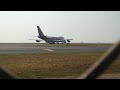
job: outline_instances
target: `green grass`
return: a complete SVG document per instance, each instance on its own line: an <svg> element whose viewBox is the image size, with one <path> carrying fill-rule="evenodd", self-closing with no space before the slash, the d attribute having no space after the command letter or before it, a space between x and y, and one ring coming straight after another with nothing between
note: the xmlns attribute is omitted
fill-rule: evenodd
<svg viewBox="0 0 120 90"><path fill-rule="evenodd" d="M16 77L22 79L32 79L49 78L56 78L68 76L78 76L80 75L86 70L95 62L96 62L101 55L103 55L103 52L95 53L82 53L79 52L75 53L50 53L28 54L1 54L0 57L0 65L2 66L10 72ZM106 73L120 73L120 61L119 59L114 63L113 63L109 69L109 70L106 71Z"/></svg>

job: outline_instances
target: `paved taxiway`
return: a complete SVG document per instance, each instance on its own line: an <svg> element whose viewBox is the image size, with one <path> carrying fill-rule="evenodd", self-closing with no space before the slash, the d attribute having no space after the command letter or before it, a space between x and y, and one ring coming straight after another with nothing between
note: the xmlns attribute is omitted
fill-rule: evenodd
<svg viewBox="0 0 120 90"><path fill-rule="evenodd" d="M108 46L68 46L70 45L66 46L62 46L56 45L58 46L53 46L48 44L47 46L41 45L38 43L39 44L35 43L36 44L26 43L27 44L23 43L0 43L0 54L16 53L45 53L52 52L56 53L57 51L57 53L62 52L101 52L105 51L110 47Z"/></svg>

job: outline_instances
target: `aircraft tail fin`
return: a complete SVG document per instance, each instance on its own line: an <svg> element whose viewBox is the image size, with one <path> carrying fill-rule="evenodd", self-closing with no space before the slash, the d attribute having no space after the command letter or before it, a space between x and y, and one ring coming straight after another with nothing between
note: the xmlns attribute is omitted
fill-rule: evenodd
<svg viewBox="0 0 120 90"><path fill-rule="evenodd" d="M44 35L42 31L39 26L37 26L38 32L40 38L44 37Z"/></svg>

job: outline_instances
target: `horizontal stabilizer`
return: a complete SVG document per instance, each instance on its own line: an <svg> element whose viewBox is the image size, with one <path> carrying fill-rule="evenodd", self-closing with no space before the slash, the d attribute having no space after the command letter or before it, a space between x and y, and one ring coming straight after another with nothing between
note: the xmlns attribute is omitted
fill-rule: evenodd
<svg viewBox="0 0 120 90"><path fill-rule="evenodd" d="M32 37L39 37L37 36L29 36Z"/></svg>
<svg viewBox="0 0 120 90"><path fill-rule="evenodd" d="M68 40L74 40L72 39L65 39Z"/></svg>
<svg viewBox="0 0 120 90"><path fill-rule="evenodd" d="M28 39L31 40L37 40L39 39ZM38 40L40 41L42 41L42 40Z"/></svg>

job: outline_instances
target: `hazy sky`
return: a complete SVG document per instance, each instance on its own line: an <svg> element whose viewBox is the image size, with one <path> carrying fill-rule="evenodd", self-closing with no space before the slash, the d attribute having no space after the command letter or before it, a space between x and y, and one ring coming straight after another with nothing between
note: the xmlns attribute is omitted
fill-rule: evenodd
<svg viewBox="0 0 120 90"><path fill-rule="evenodd" d="M73 41L71 42L106 42L104 43L111 42L116 42L119 38L120 40L120 11L0 11L0 43L18 43L27 42L25 43L32 42L36 42L28 39L39 39L36 37L31 37L34 36L38 36L37 26L38 24L41 28L44 34L50 36L63 36L68 39L69 38L73 38Z"/></svg>

